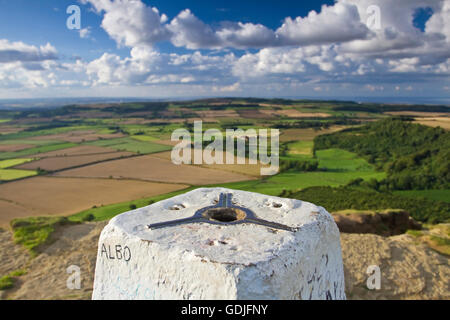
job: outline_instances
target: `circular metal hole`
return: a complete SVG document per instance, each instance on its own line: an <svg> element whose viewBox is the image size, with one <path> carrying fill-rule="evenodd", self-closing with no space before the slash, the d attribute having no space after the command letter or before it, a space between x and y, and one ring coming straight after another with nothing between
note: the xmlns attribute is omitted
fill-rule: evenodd
<svg viewBox="0 0 450 320"><path fill-rule="evenodd" d="M170 210L180 210L185 208L186 207L182 204L177 204L175 205L171 207L170 206Z"/></svg>
<svg viewBox="0 0 450 320"><path fill-rule="evenodd" d="M238 209L232 208L214 208L206 211L203 215L206 219L222 222L231 222L245 219L246 215L244 211Z"/></svg>

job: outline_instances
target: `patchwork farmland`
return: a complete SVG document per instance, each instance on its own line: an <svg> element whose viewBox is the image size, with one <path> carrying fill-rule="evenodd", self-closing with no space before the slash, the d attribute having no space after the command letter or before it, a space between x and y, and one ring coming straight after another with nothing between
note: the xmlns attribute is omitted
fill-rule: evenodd
<svg viewBox="0 0 450 320"><path fill-rule="evenodd" d="M449 111L444 107L431 108L427 113L419 106L394 106L299 100L235 99L207 99L207 100L153 103L102 104L64 107L52 110L40 109L33 111L0 111L0 224L6 226L12 218L50 215L82 217L92 215L95 220L106 219L126 210L132 205L142 206L185 190L202 186L221 186L276 195L300 191L319 186L340 187L359 181L375 186L386 179L387 171L370 157L332 145L317 151L316 142L318 138L357 128L373 122L394 117L402 117L432 126L447 124ZM280 128L280 172L273 176L260 176L261 164L174 165L170 160L171 149L177 142L171 141L171 133L178 128L192 130L193 121L203 120L203 130L216 128L223 132L228 129ZM395 193L400 197L417 197L417 193L405 191ZM426 193L431 201L440 198L431 190Z"/></svg>
<svg viewBox="0 0 450 320"><path fill-rule="evenodd" d="M252 177L240 174L188 165L175 165L168 159L164 159L150 155L145 156L129 158L92 165L81 168L63 171L55 174L55 176L64 177L89 177L123 179L130 179L152 181L162 181L172 183L181 183L193 185L201 185L251 180Z"/></svg>

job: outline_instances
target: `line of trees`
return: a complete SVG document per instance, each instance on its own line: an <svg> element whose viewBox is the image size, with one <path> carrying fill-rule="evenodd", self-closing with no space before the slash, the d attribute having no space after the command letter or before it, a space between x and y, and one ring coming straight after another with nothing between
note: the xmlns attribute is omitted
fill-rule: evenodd
<svg viewBox="0 0 450 320"><path fill-rule="evenodd" d="M426 199L417 199L409 198L385 192L377 192L373 190L348 186L338 188L326 187L312 187L296 192L284 191L280 196L298 199L309 202L319 204L331 212L348 209L367 210L402 209L410 213L413 218L418 221L430 223L439 223L450 222L450 204L445 202Z"/></svg>

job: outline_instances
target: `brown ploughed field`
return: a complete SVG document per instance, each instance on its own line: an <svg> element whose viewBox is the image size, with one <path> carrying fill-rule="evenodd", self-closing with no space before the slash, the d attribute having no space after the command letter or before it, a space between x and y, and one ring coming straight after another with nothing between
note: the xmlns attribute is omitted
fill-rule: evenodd
<svg viewBox="0 0 450 320"><path fill-rule="evenodd" d="M55 174L55 176L76 177L119 178L123 178L152 181L158 181L170 183L177 183L195 185L211 184L251 180L253 178L246 175L218 170L202 168L197 166L187 165L176 165L167 159L162 159L154 155L146 155L127 159L116 160L98 164L91 165L76 169L66 170Z"/></svg>
<svg viewBox="0 0 450 320"><path fill-rule="evenodd" d="M36 177L0 185L0 225L7 226L10 220L23 216L69 215L97 206L134 200L167 193L186 188L186 185L179 184L157 183L142 181L84 178Z"/></svg>
<svg viewBox="0 0 450 320"><path fill-rule="evenodd" d="M0 152L13 152L22 150L34 147L34 145L22 144L16 144L18 145L12 144L0 144Z"/></svg>
<svg viewBox="0 0 450 320"><path fill-rule="evenodd" d="M23 164L14 168L18 169L35 170L39 168L48 171L53 171L76 167L88 164L111 159L117 159L123 157L128 157L134 155L134 153L128 152L116 152L112 153L108 153L93 155L70 156L64 157L58 157L46 158L39 160Z"/></svg>
<svg viewBox="0 0 450 320"><path fill-rule="evenodd" d="M248 164L248 159L244 159L247 161L246 164L238 164L238 157L234 155L234 164L226 164L226 153L223 153L222 156L224 164L211 164L213 165L203 164L199 166L210 169L214 169L246 175L259 178L261 177L261 167L268 167L270 166L264 166L260 163L253 165ZM167 152L164 152L153 154L153 156L163 159L170 160L171 158L171 151Z"/></svg>

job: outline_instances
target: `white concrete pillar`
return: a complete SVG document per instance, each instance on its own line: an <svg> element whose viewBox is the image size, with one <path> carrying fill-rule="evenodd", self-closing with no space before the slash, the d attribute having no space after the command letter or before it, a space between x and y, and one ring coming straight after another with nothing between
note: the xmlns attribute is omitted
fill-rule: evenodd
<svg viewBox="0 0 450 320"><path fill-rule="evenodd" d="M331 215L323 208L307 202L221 188L202 188L117 216L105 227L100 236L94 286L93 299L345 299L345 286L339 232ZM196 212L209 221L216 224L201 222L182 223L156 228L155 224L194 216ZM246 222L252 212L261 219L293 228L292 230ZM199 210L206 207L219 206L220 194L230 194L230 207L226 209L216 208Z"/></svg>

